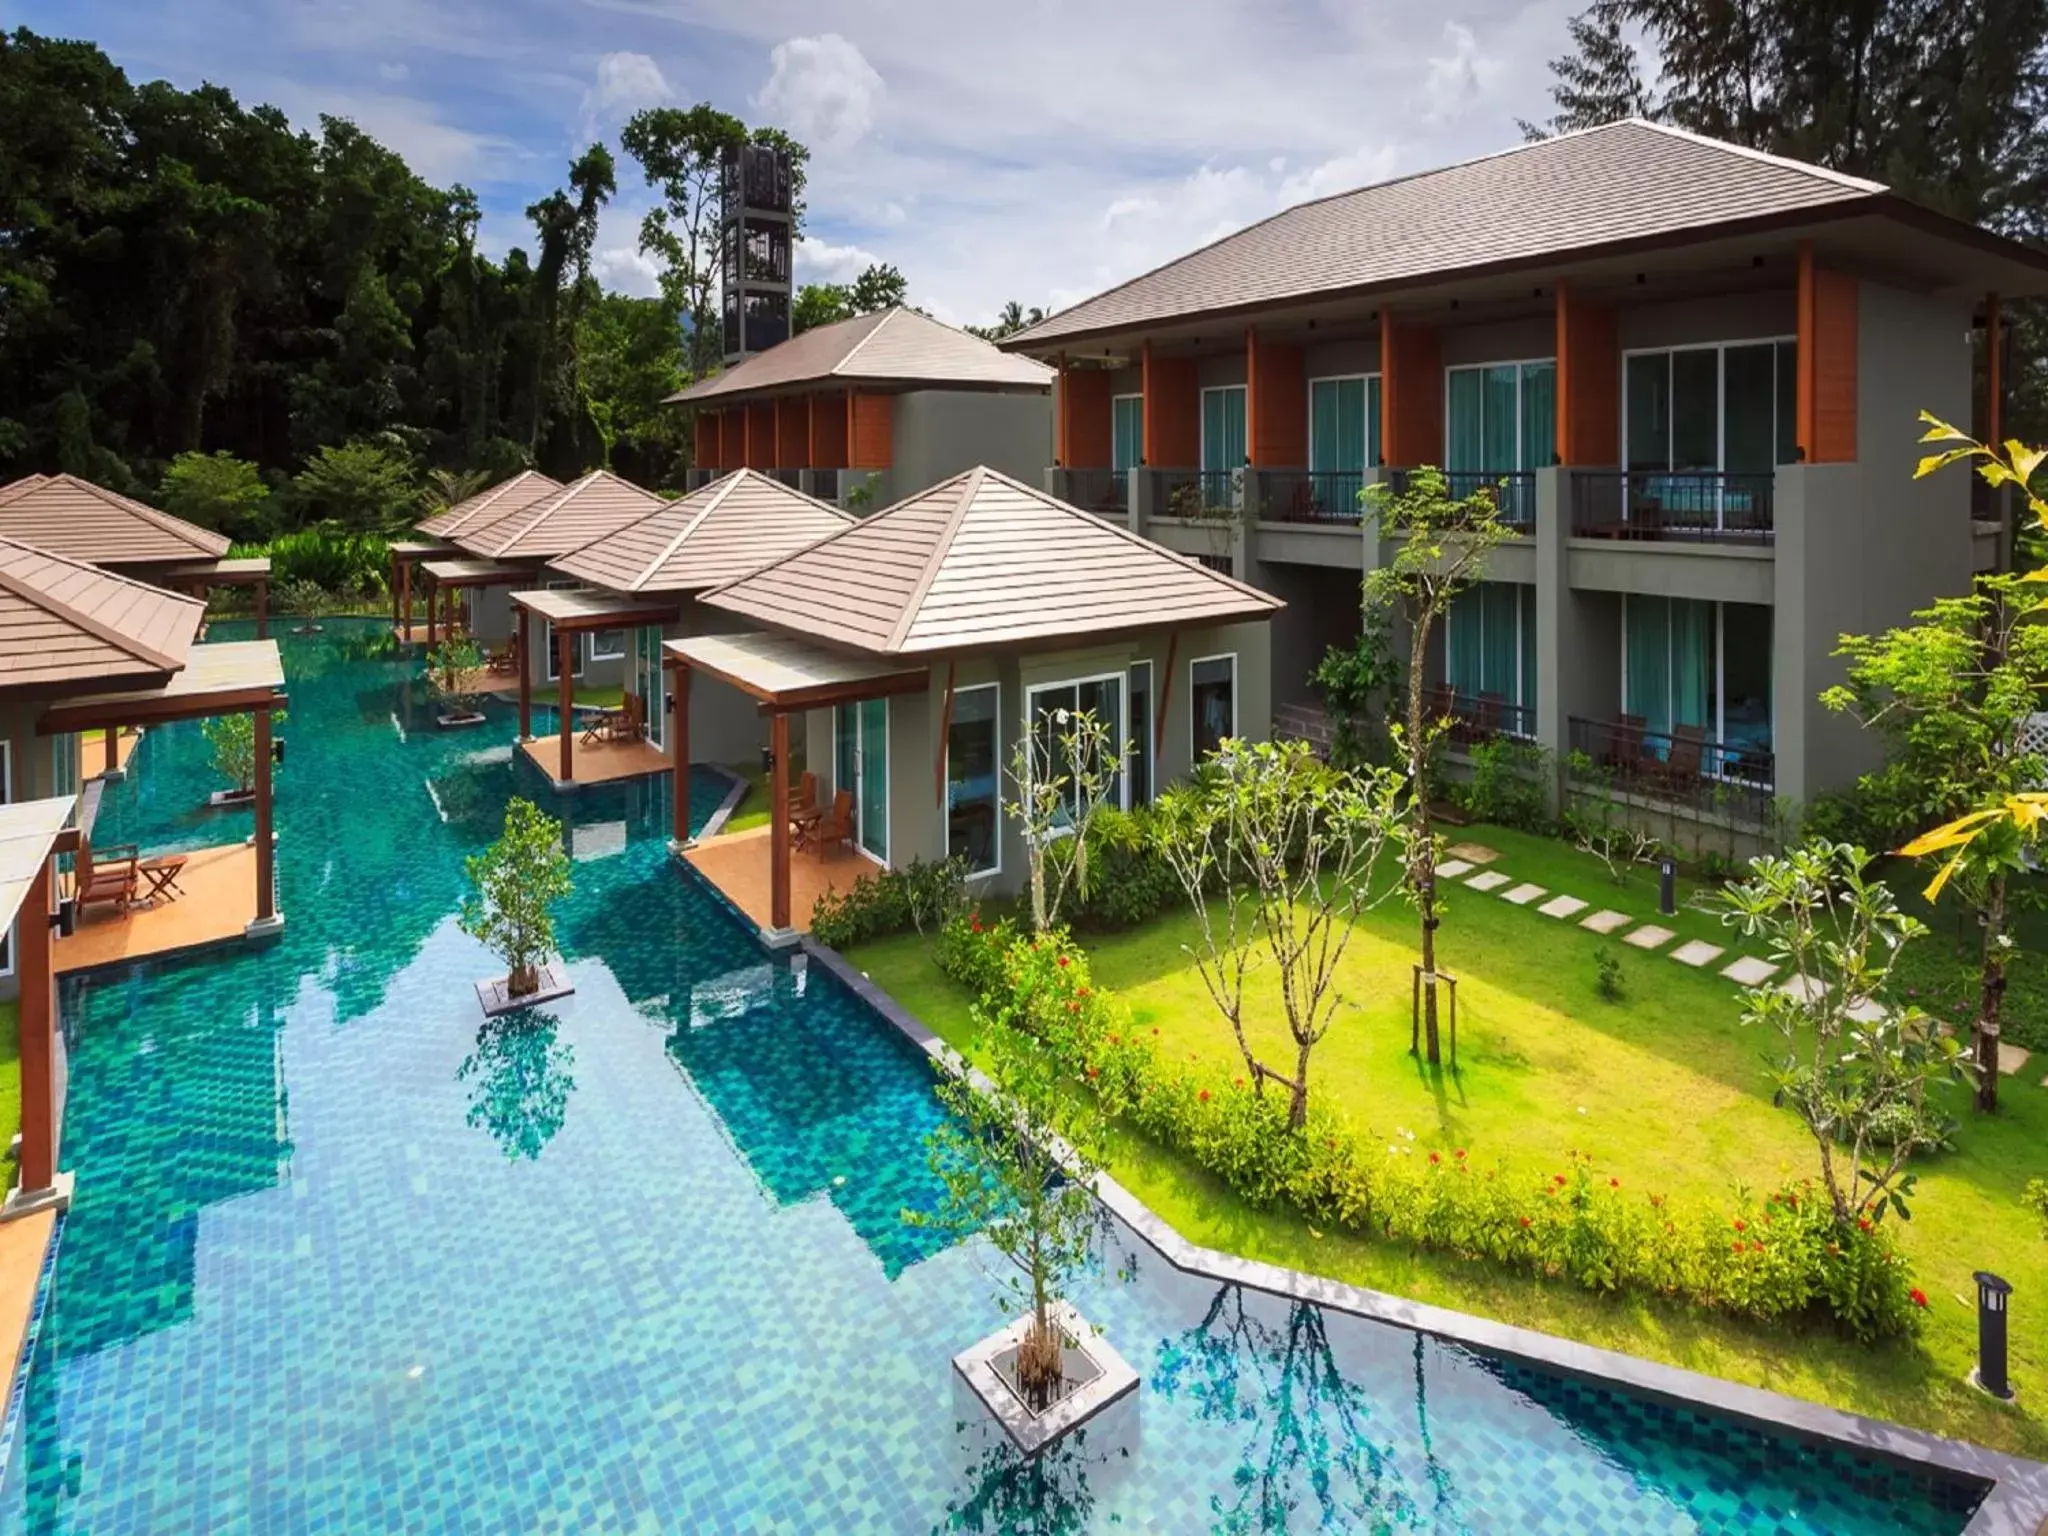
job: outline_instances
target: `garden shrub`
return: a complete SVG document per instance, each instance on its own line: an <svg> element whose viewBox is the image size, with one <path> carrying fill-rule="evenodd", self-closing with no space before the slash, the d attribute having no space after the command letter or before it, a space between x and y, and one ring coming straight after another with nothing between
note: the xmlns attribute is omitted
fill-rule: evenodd
<svg viewBox="0 0 2048 1536"><path fill-rule="evenodd" d="M1085 894L1076 887L1068 897L1062 915L1078 930L1102 932L1132 927L1155 916L1181 897L1181 889L1172 869L1160 853L1156 841L1156 813L1147 807L1128 812L1106 807L1096 812L1090 826L1088 879ZM1047 845L1047 864L1055 869L1072 857L1072 842L1064 838Z"/></svg>
<svg viewBox="0 0 2048 1536"><path fill-rule="evenodd" d="M236 557L268 555L272 563L271 581L274 588L292 581L308 581L337 596L373 595L385 589L390 558L389 543L381 537L316 528L283 534L265 544L236 544L230 552Z"/></svg>
<svg viewBox="0 0 2048 1536"><path fill-rule="evenodd" d="M827 891L818 897L811 919L811 934L818 942L838 950L865 940L914 931L939 931L964 908L966 866L962 859L930 861L918 859L902 869L861 876L844 892Z"/></svg>
<svg viewBox="0 0 2048 1536"><path fill-rule="evenodd" d="M1462 1147L1448 1152L1420 1147L1411 1131L1383 1141L1356 1133L1339 1113L1314 1100L1302 1131L1287 1129L1285 1095L1255 1093L1241 1073L1194 1056L1169 1058L1158 1028L1139 1029L1122 1003L1093 986L1086 957L1061 932L1025 937L1013 926L962 913L946 925L936 951L945 974L976 993L975 1024L1024 1033L1050 1052L1058 1071L1091 1089L1105 1112L1218 1178L1254 1207L1290 1209L1313 1224L1494 1263L1598 1291L1650 1294L1757 1321L1823 1316L1864 1342L1907 1333L1925 1304L1878 1210L1838 1225L1825 1194L1808 1179L1789 1180L1760 1199L1739 1187L1726 1202L1681 1201L1635 1187L1577 1155L1545 1177L1481 1162Z"/></svg>
<svg viewBox="0 0 2048 1536"><path fill-rule="evenodd" d="M1551 757L1540 745L1500 736L1472 744L1467 753L1471 766L1471 777L1451 788L1451 800L1473 819L1533 833L1548 832L1552 826L1546 789Z"/></svg>

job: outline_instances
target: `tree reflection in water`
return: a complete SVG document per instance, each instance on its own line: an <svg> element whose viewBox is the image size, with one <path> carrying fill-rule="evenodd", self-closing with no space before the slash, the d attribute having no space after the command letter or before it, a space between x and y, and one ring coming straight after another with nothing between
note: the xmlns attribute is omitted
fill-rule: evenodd
<svg viewBox="0 0 2048 1536"><path fill-rule="evenodd" d="M993 1536L1072 1536L1087 1529L1097 1501L1088 1470L1102 1458L1087 1452L1089 1428L1083 1425L1053 1444L1035 1458L1027 1459L998 1431L969 1474L974 1489L966 1500L950 1506L944 1531L989 1533Z"/></svg>
<svg viewBox="0 0 2048 1536"><path fill-rule="evenodd" d="M1376 1442L1369 1433L1372 1402L1365 1388L1344 1378L1334 1358L1322 1309L1301 1302L1289 1306L1284 1323L1276 1325L1249 1309L1240 1287L1220 1287L1200 1324L1161 1345L1151 1387L1167 1400L1187 1398L1202 1419L1238 1422L1248 1434L1234 1478L1235 1501L1211 1500L1219 1532L1286 1531L1296 1512L1312 1501L1317 1529L1374 1531L1407 1528L1416 1518L1415 1502L1403 1486L1390 1441Z"/></svg>
<svg viewBox="0 0 2048 1536"><path fill-rule="evenodd" d="M457 1079L470 1085L467 1124L488 1130L508 1158L535 1159L564 1124L567 1103L574 1088L574 1049L556 1040L558 1020L544 1011L524 1010L490 1019L479 1029L475 1050L458 1066Z"/></svg>

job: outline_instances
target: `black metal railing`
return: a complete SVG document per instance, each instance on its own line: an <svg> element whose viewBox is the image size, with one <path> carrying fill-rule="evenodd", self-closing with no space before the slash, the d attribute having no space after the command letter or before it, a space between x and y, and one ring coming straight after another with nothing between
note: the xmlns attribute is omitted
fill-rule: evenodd
<svg viewBox="0 0 2048 1536"><path fill-rule="evenodd" d="M1060 470L1061 500L1103 516L1124 517L1128 510L1128 477L1126 471L1100 467L1071 467Z"/></svg>
<svg viewBox="0 0 2048 1536"><path fill-rule="evenodd" d="M1526 740L1534 740L1536 727L1534 707L1513 703L1503 695L1492 693L1463 693L1448 687L1440 686L1431 691L1424 704L1432 717L1449 721L1445 736L1454 747L1466 747L1504 736Z"/></svg>
<svg viewBox="0 0 2048 1536"><path fill-rule="evenodd" d="M1234 511L1237 503L1236 490L1239 470L1200 470L1197 481L1204 513L1209 516Z"/></svg>
<svg viewBox="0 0 2048 1536"><path fill-rule="evenodd" d="M1629 540L1768 543L1774 538L1774 472L1680 472L1601 470L1576 470L1570 477L1571 532L1573 536Z"/></svg>
<svg viewBox="0 0 2048 1536"><path fill-rule="evenodd" d="M1274 470L1263 472L1260 516L1265 520L1296 522L1322 522L1355 525L1360 521L1365 477L1363 471L1324 471Z"/></svg>
<svg viewBox="0 0 2048 1536"><path fill-rule="evenodd" d="M1745 826L1768 827L1775 812L1775 758L1769 748L1754 744L1717 740L1700 727L1678 724L1669 733L1649 729L1641 717L1623 715L1613 720L1569 719L1568 775L1574 789L1603 791L1631 803L1681 809L1695 815L1716 815Z"/></svg>
<svg viewBox="0 0 2048 1536"><path fill-rule="evenodd" d="M1479 471L1446 471L1449 496L1462 501L1477 496L1490 497L1499 509L1498 520L1503 524L1521 531L1532 531L1536 523L1536 497L1535 474L1532 470L1506 471L1483 470Z"/></svg>
<svg viewBox="0 0 2048 1536"><path fill-rule="evenodd" d="M811 494L818 499L830 502L836 502L838 498L841 472L838 468L821 468L811 470Z"/></svg>

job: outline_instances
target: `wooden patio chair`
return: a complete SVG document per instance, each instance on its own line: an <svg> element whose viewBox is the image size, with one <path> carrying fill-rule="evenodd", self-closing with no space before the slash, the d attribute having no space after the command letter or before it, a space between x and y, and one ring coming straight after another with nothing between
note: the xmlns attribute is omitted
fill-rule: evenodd
<svg viewBox="0 0 2048 1536"><path fill-rule="evenodd" d="M1607 742L1603 755L1603 764L1623 773L1634 773L1641 767L1644 755L1644 735L1646 720L1644 716L1624 713L1607 730Z"/></svg>
<svg viewBox="0 0 2048 1536"><path fill-rule="evenodd" d="M636 742L645 734L646 724L644 699L638 693L626 692L623 696L621 708L615 713L606 717L604 721L606 739L616 742Z"/></svg>
<svg viewBox="0 0 2048 1536"><path fill-rule="evenodd" d="M520 669L520 653L516 632L502 646L490 651L487 660L487 669L495 674L517 674Z"/></svg>
<svg viewBox="0 0 2048 1536"><path fill-rule="evenodd" d="M109 845L95 851L88 839L82 839L74 857L75 900L81 912L91 904L114 903L124 910L135 901L141 876L139 850L135 844Z"/></svg>
<svg viewBox="0 0 2048 1536"><path fill-rule="evenodd" d="M791 826L793 848L801 850L809 847L823 813L817 802L817 775L807 770L788 788L782 813Z"/></svg>
<svg viewBox="0 0 2048 1536"><path fill-rule="evenodd" d="M1506 701L1504 694L1496 692L1481 692L1477 699L1477 707L1472 716L1471 727L1476 740L1487 740L1499 735L1503 729Z"/></svg>
<svg viewBox="0 0 2048 1536"><path fill-rule="evenodd" d="M818 820L812 837L821 860L835 847L845 852L853 837L853 796L851 791L841 790L836 793L830 810Z"/></svg>
<svg viewBox="0 0 2048 1536"><path fill-rule="evenodd" d="M1662 767L1662 777L1673 792L1691 793L1704 771L1704 762L1707 740L1705 728L1697 725L1679 724L1673 728L1669 753Z"/></svg>

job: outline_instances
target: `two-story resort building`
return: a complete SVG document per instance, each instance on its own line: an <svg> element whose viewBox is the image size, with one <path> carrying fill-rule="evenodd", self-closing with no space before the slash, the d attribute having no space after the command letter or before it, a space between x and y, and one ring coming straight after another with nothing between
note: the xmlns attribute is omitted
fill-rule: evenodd
<svg viewBox="0 0 2048 1536"><path fill-rule="evenodd" d="M1272 645L1275 703L1304 706L1317 658L1357 635L1361 576L1390 553L1359 505L1362 487L1427 463L1447 470L1457 494L1488 486L1519 531L1432 643L1431 670L1470 727L1505 731L1609 765L1652 764L1666 793L1687 797L1679 778L1764 805L1841 786L1870 762L1868 736L1818 704L1840 635L1890 627L1999 562L2008 532L1961 471L1915 482L1919 411L1996 434L2001 384L2000 298L2048 292L2048 255L1910 204L1881 184L1631 120L1295 207L1049 318L1004 344L1058 366L1057 447L1048 487L1287 599Z"/></svg>

